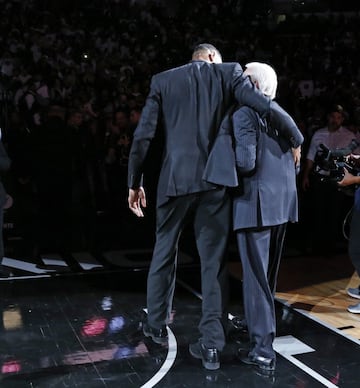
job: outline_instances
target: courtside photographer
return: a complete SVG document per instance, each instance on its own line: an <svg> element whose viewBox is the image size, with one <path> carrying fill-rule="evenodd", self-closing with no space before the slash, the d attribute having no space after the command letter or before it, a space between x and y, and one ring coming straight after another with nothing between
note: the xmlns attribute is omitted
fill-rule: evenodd
<svg viewBox="0 0 360 388"><path fill-rule="evenodd" d="M356 165L356 169L351 173L344 167L344 178L337 184L341 187L352 187L355 189L354 198L354 202L351 219L348 249L349 255L357 273L360 277L360 155L350 155L349 160ZM360 300L360 285L356 288L348 288L347 293L352 297ZM348 306L348 311L352 313L360 313L360 303Z"/></svg>
<svg viewBox="0 0 360 388"><path fill-rule="evenodd" d="M305 232L307 243L307 248L311 253L330 257L342 252L348 248L342 232L342 226L344 218L353 205L353 197L347 193L345 189L340 189L337 182L341 181L345 165L342 159L357 151L353 151L352 141L357 139L357 135L349 130L344 123L350 117L341 105L330 106L326 116L326 125L316 131L312 137L306 157L302 174L302 186L306 207L304 211L306 215L306 223L308 227Z"/></svg>

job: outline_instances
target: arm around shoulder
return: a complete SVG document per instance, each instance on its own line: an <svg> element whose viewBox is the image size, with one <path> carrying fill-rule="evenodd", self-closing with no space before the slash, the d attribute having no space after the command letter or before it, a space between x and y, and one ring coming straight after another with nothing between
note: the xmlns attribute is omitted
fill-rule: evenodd
<svg viewBox="0 0 360 388"><path fill-rule="evenodd" d="M265 117L268 116L270 109L270 102L272 101L261 92L257 89L247 76L244 76L241 66L238 64L236 64L234 69L233 76L233 84L234 94L237 101L240 105L245 105L253 109L260 114L261 117Z"/></svg>
<svg viewBox="0 0 360 388"><path fill-rule="evenodd" d="M255 169L256 165L257 134L257 127L258 117L255 111L247 107L242 107L233 114L233 124L235 147L235 152L237 171L241 174L245 175L251 172Z"/></svg>
<svg viewBox="0 0 360 388"><path fill-rule="evenodd" d="M298 148L304 142L304 138L301 132L293 119L279 104L274 101L271 101L270 108L270 120L273 128L276 128L281 136L288 140L292 148Z"/></svg>

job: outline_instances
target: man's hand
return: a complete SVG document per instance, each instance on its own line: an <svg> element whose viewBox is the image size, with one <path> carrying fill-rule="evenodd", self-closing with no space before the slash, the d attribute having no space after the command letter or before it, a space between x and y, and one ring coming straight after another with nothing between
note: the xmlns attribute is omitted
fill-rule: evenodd
<svg viewBox="0 0 360 388"><path fill-rule="evenodd" d="M339 180L338 185L344 187L344 186L348 186L354 184L358 184L360 179L360 177L355 176L350 173L345 167L344 169L344 173L345 173L344 177L340 182Z"/></svg>
<svg viewBox="0 0 360 388"><path fill-rule="evenodd" d="M128 202L130 210L138 217L144 217L143 210L142 212L142 207L146 208L146 197L145 192L143 187L139 187L138 189L129 189Z"/></svg>
<svg viewBox="0 0 360 388"><path fill-rule="evenodd" d="M292 148L292 151L294 162L296 166L300 166L301 154L301 146L296 147L298 148Z"/></svg>
<svg viewBox="0 0 360 388"><path fill-rule="evenodd" d="M302 181L302 188L305 192L306 191L309 189L310 185L309 177L306 175L304 175Z"/></svg>

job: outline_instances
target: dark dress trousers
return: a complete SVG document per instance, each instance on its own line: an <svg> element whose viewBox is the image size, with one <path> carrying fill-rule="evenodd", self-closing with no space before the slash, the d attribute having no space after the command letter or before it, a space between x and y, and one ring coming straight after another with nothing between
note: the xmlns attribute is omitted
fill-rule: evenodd
<svg viewBox="0 0 360 388"><path fill-rule="evenodd" d="M226 112L235 101L251 106L264 116L269 113L270 101L255 90L248 78L243 77L241 66L236 63L228 63L216 64L203 61L192 61L187 64L153 76L148 97L135 133L129 157L128 174L128 187L136 189L141 185L144 168L144 162L158 125L164 132L164 149L157 193L156 241L148 277L147 292L148 324L155 328L159 328L168 322L174 290L176 262L179 236L188 218L193 216L195 237L201 261L202 291L202 316L199 327L203 343L207 346L221 350L225 344L224 332L221 322L223 306L221 284L224 277L224 255L227 243L230 220L230 204L227 192L223 187L203 180L203 176L209 153L216 137L222 120ZM290 118L284 120L283 130L292 145L297 146L296 134L297 128ZM278 112L274 112L275 120Z"/></svg>
<svg viewBox="0 0 360 388"><path fill-rule="evenodd" d="M272 345L275 335L276 323L275 319L274 298L277 277L283 246L287 222L296 222L298 218L298 205L296 185L296 172L291 151L287 143L279 136L277 130L273 128L253 110L247 107L242 107L233 114L235 153L237 169L240 177L240 189L233 199L233 226L236 231L238 244L243 270L243 280L244 308L248 326L251 344L250 355L256 355L271 358L276 358Z"/></svg>

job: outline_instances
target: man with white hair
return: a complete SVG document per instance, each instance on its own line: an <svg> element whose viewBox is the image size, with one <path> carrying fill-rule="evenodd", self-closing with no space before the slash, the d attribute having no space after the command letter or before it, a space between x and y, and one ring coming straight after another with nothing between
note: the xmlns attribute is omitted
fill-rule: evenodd
<svg viewBox="0 0 360 388"><path fill-rule="evenodd" d="M276 325L274 301L276 282L283 246L287 223L298 221L298 203L296 185L296 172L290 148L279 134L276 128L267 119L262 119L256 111L246 106L241 106L232 116L234 136L236 165L239 179L239 189L233 199L233 227L235 231L243 270L243 296L244 308L250 339L250 350L239 350L239 358L243 363L254 365L262 371L271 374L275 369L275 353L272 345L275 337ZM277 87L277 77L273 68L264 63L253 62L246 65L245 75L249 76L254 85L265 95L274 100Z"/></svg>

